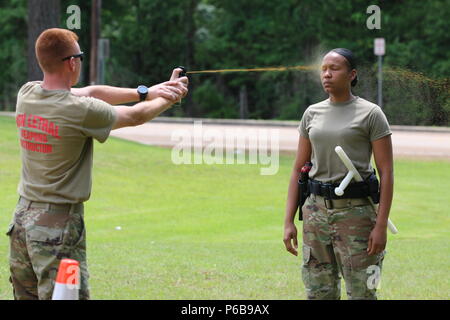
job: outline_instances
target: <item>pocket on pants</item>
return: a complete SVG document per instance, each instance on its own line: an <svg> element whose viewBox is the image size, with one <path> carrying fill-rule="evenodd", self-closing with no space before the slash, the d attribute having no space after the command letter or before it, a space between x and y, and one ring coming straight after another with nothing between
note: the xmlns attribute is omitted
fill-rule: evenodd
<svg viewBox="0 0 450 320"><path fill-rule="evenodd" d="M310 246L304 244L302 249L303 257L303 264L306 265L307 265L310 260L311 256L311 247L308 247Z"/></svg>
<svg viewBox="0 0 450 320"><path fill-rule="evenodd" d="M45 244L54 245L58 245L62 243L63 235L63 229L55 228L51 228L42 226L38 226L34 225L27 232L28 238L30 241L37 242Z"/></svg>
<svg viewBox="0 0 450 320"><path fill-rule="evenodd" d="M9 224L6 234L7 236L11 236L12 232L14 228L15 224L14 222L13 222Z"/></svg>
<svg viewBox="0 0 450 320"><path fill-rule="evenodd" d="M374 265L380 265L384 258L384 251L380 253L375 255L368 255L367 252L363 252L356 254L352 255L350 260L352 269L357 271L358 270L363 270L368 268L369 266Z"/></svg>
<svg viewBox="0 0 450 320"><path fill-rule="evenodd" d="M303 243L302 251L303 257L302 256L303 263L301 267L301 269L302 279L305 285L307 292L309 287L311 287L310 282L310 269L309 264L311 257L311 248Z"/></svg>
<svg viewBox="0 0 450 320"><path fill-rule="evenodd" d="M84 247L85 234L86 234L84 221L84 217L78 214L73 214L69 220L64 231L63 238L63 242L65 247L71 248L75 248L80 246Z"/></svg>

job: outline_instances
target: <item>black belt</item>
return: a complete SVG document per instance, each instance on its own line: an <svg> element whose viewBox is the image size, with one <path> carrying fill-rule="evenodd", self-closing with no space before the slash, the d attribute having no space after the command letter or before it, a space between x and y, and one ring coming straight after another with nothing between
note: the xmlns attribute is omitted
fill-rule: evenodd
<svg viewBox="0 0 450 320"><path fill-rule="evenodd" d="M310 193L323 197L328 200L340 199L363 198L370 196L370 190L369 185L366 181L361 182L357 182L350 184L346 187L342 196L337 196L334 191L340 184L326 183L310 179L308 182L308 189Z"/></svg>

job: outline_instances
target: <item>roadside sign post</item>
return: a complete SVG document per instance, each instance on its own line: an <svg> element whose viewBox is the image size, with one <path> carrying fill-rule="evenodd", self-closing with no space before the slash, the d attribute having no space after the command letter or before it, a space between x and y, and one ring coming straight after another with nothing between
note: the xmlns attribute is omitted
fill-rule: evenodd
<svg viewBox="0 0 450 320"><path fill-rule="evenodd" d="M384 56L385 52L385 39L383 38L375 38L374 45L374 54L379 57L378 58L378 104L382 109L382 57Z"/></svg>

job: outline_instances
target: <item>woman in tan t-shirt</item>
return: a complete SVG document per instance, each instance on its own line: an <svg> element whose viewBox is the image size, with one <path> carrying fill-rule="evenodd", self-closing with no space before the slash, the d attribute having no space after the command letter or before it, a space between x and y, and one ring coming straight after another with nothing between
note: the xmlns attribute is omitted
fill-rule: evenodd
<svg viewBox="0 0 450 320"><path fill-rule="evenodd" d="M297 153L289 185L284 226L284 243L288 252L297 256L298 252L297 229L294 222L299 200L299 172L306 163L312 161L314 170L309 178L321 177L316 182L320 187L314 189L317 194L311 194L302 208L303 214L303 259L302 274L308 299L340 299L340 275L344 278L349 299L376 299L376 287L378 283L387 240L386 234L389 214L393 195L393 165L392 148L389 125L381 109L374 104L353 95L351 89L357 82L357 72L353 53L349 49L337 48L327 53L322 60L321 69L321 80L324 91L329 94L329 99L309 107L303 116ZM349 198L344 196L340 199L328 200L329 196L321 193L325 183L339 183L342 177L347 173L345 167L336 164L336 154L328 146L344 143L355 154L362 149L366 150L365 155L360 157L355 164L363 177L371 170L370 157L372 150L380 178L380 196L377 213L367 197ZM327 145L326 156L320 155L322 145ZM344 121L341 129L333 131L339 121ZM358 147L354 147L357 141Z"/></svg>

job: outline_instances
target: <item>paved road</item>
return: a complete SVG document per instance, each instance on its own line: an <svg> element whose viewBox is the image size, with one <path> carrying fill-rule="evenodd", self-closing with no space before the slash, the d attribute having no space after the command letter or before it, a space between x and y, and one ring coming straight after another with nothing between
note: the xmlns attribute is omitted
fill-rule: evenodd
<svg viewBox="0 0 450 320"><path fill-rule="evenodd" d="M282 126L236 125L207 124L197 125L186 123L150 122L137 127L123 128L112 132L112 136L149 145L168 147L178 146L183 148L201 144L204 147L213 143L215 147L229 149L229 148L240 149L229 140L236 137L247 144L246 150L257 148L259 142L266 142L270 148L271 143L278 143L280 152L292 153L296 151L298 140L298 133L295 127ZM450 132L429 132L393 130L392 139L393 143L394 157L437 159L445 159L450 161Z"/></svg>
<svg viewBox="0 0 450 320"><path fill-rule="evenodd" d="M279 151L283 153L294 153L297 147L298 135L296 128L292 124L286 125L287 122L265 121L233 120L226 124L220 124L224 120L207 120L212 123L203 123L201 129L183 119L176 122L170 122L165 119L163 122L153 121L137 127L123 128L112 132L112 136L148 145L171 147L177 146L184 147L190 147L198 144L204 147L214 141L216 148L237 149L236 144L227 143L227 137L239 136L242 141L247 144L246 149L256 149L259 141L267 141L269 149L271 143L278 142ZM442 159L450 161L450 130L444 128L392 126L393 130L392 139L393 143L394 157L399 158ZM13 112L1 112L0 115L15 116ZM202 135L202 139L194 138ZM265 126L264 123L271 123Z"/></svg>

